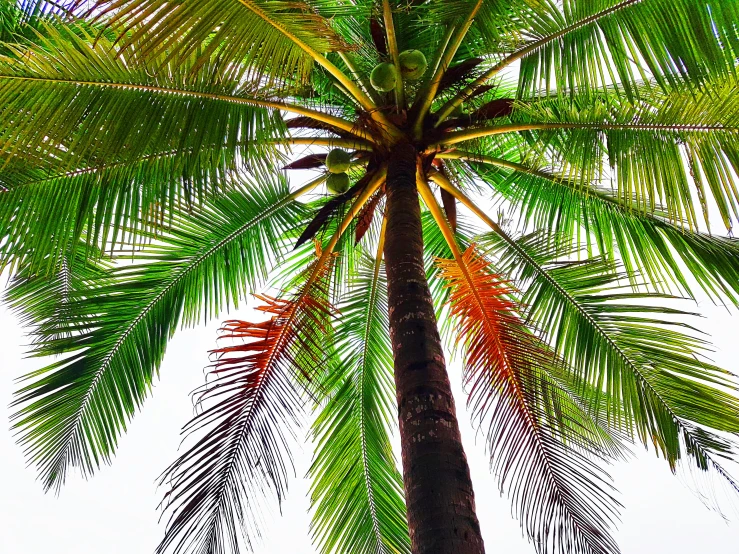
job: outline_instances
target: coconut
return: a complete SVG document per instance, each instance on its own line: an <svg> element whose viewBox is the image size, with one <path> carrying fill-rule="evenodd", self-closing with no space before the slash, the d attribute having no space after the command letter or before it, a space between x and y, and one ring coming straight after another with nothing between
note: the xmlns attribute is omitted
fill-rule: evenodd
<svg viewBox="0 0 739 554"><path fill-rule="evenodd" d="M325 164L329 172L336 174L344 173L350 167L351 157L347 151L337 148L330 151L326 157Z"/></svg>
<svg viewBox="0 0 739 554"><path fill-rule="evenodd" d="M405 50L399 54L399 60L401 72L404 79L412 80L416 80L420 79L427 69L427 61L425 56L420 50Z"/></svg>
<svg viewBox="0 0 739 554"><path fill-rule="evenodd" d="M349 176L345 173L331 173L328 177L326 181L326 185L329 193L337 195L346 192L349 188L350 181Z"/></svg>
<svg viewBox="0 0 739 554"><path fill-rule="evenodd" d="M395 66L390 63L384 62L377 65L372 71L370 77L371 84L377 91L386 92L392 91L395 87L398 79L398 72Z"/></svg>

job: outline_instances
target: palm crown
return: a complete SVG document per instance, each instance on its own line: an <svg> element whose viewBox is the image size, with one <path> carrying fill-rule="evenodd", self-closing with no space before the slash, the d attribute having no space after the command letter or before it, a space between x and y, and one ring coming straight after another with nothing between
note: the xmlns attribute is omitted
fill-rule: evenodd
<svg viewBox="0 0 739 554"><path fill-rule="evenodd" d="M7 1L1 3L0 260L13 276L5 297L33 327L35 353L62 357L25 378L17 396L14 424L47 489L59 487L72 466L88 475L110 458L127 423L148 394L170 338L178 327L208 320L257 291L266 322L225 321L222 336L233 339L213 352L212 376L196 396L201 410L187 426L192 442L164 475L170 521L160 552L236 552L255 536L261 496L283 497L287 485L289 446L304 406L316 410L312 427L314 540L326 552L425 552L411 501L406 512L410 436L401 428L405 476L401 478L391 446L401 350L392 281L400 281L389 251L413 239L413 214L399 198L405 169L420 197L424 270L448 346L463 350L469 401L486 436L493 467L526 533L541 552L611 553L619 551L609 532L620 508L602 464L636 440L653 447L673 468L682 463L713 473L739 492L721 463L733 456L732 434L739 432L739 412L732 375L704 359L706 345L662 299L702 291L729 305L739 305L739 241L699 231L714 213L729 230L739 215L739 84L737 74L739 4L729 0L423 0L398 3L386 0L206 0L104 0L93 6ZM324 194L326 148L349 152L349 187ZM420 50L428 66L424 74L382 79L371 71L382 62L401 69L401 53ZM300 187L290 187L283 170L319 170ZM489 214L493 200L507 212L505 219ZM309 155L289 157L305 145Z"/></svg>

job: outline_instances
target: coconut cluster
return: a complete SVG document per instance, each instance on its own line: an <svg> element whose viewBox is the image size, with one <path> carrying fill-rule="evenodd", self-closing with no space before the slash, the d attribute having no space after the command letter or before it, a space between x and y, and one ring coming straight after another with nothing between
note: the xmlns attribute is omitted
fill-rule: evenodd
<svg viewBox="0 0 739 554"><path fill-rule="evenodd" d="M400 79L411 81L419 80L427 69L427 61L424 54L418 50L405 50L399 54L399 68L392 63L383 62L374 67L370 75L370 83L375 90L382 92L389 92L395 89ZM329 174L326 181L327 190L331 194L337 195L346 192L350 186L350 178L346 172L351 164L351 154L343 149L337 148L331 150L327 155L325 164Z"/></svg>
<svg viewBox="0 0 739 554"><path fill-rule="evenodd" d="M394 64L387 62L383 62L374 67L370 75L370 82L373 88L381 92L389 92L395 89L400 78L411 81L418 80L422 77L427 68L427 62L424 54L418 50L405 50L399 54L399 61L400 71Z"/></svg>
<svg viewBox="0 0 739 554"><path fill-rule="evenodd" d="M350 153L340 148L330 150L326 158L325 164L329 174L326 183L327 188L330 193L335 195L344 193L349 189L350 181L349 177L346 172L350 168L351 158Z"/></svg>

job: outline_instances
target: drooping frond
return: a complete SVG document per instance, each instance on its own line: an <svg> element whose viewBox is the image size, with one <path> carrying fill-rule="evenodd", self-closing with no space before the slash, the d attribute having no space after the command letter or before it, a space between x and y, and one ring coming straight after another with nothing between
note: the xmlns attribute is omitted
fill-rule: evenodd
<svg viewBox="0 0 739 554"><path fill-rule="evenodd" d="M513 291L500 277L491 272L488 263L471 246L461 258L439 261L442 276L451 290L450 303L452 312L458 323L457 340L465 346L465 378L474 415L486 429L492 465L500 480L500 487L512 497L514 510L529 538L541 553L614 553L619 551L608 530L619 512L609 477L597 464L613 449L613 438L590 417L570 392L560 388L546 370L560 363L536 337L528 331L516 314L517 308L510 296Z"/></svg>
<svg viewBox="0 0 739 554"><path fill-rule="evenodd" d="M597 259L576 262L563 262L553 258L550 246L536 236L518 240L498 236L491 239L507 264L506 270L527 286L523 299L527 320L533 323L583 383L591 384L588 390L581 390L590 411L601 411L611 425L636 434L645 445L652 444L657 452L665 457L672 469L685 457L693 461L699 469L717 468L738 492L739 488L719 464L720 459L732 453L731 442L706 440L702 438L716 436L711 430L730 433L739 432L739 407L733 375L704 360L705 341L680 330L686 327L670 318L691 315L671 307L652 305L655 300L665 300L665 295L628 292L618 283L621 277L612 263Z"/></svg>
<svg viewBox="0 0 739 554"><path fill-rule="evenodd" d="M536 7L527 20L531 29L530 40L502 63L508 64L520 58L519 89L521 95L532 95L543 89L561 92L589 91L616 83L630 96L637 95L636 84L649 78L655 79L661 86L684 84L696 86L709 77L734 75L739 46L739 33L735 25L739 15L737 3L718 0L592 0L559 3L534 1L529 3Z"/></svg>
<svg viewBox="0 0 739 554"><path fill-rule="evenodd" d="M259 188L240 188L205 205L202 209L175 220L168 232L138 255L143 263L116 268L102 278L90 282L69 301L69 311L77 319L69 326L70 336L45 340L37 345L36 350L40 354L67 355L52 364L25 377L26 383L18 392L14 404L21 407L14 417L14 426L19 429L29 460L36 464L46 488L60 487L70 467L77 467L86 476L103 463L109 461L127 421L147 396L169 339L180 323L190 325L217 315L225 306L234 305L263 279L275 257L281 234L305 216L302 208L294 202L284 183L272 186L263 183ZM45 305L46 317L53 317L53 305Z"/></svg>
<svg viewBox="0 0 739 554"><path fill-rule="evenodd" d="M65 251L82 248L88 255L126 242L144 242L147 234L159 232L171 222L173 212L195 200L230 187L238 161L232 158L233 150L225 145L208 145L182 151L173 150L147 155L131 161L109 162L68 171L59 169L31 167L25 164L11 163L4 169L0 178L9 189L0 199L0 235L4 239L0 247L0 265L29 266L41 274L58 262ZM75 243L75 237L84 238L84 242Z"/></svg>
<svg viewBox="0 0 739 554"><path fill-rule="evenodd" d="M97 255L89 253L87 244L80 244L71 248L51 267L35 273L29 265L20 268L17 273L13 274L3 295L3 299L15 311L23 325L28 327L36 340L41 340L59 337L69 333L69 327L75 328L79 318L72 308L74 300L87 289L89 283L105 279L111 264Z"/></svg>
<svg viewBox="0 0 739 554"><path fill-rule="evenodd" d="M313 429L316 453L309 473L313 480L311 491L314 539L323 553L391 554L410 553L410 547L401 479L389 439L389 432L396 413L391 351L388 334L386 286L381 265L382 239L375 260L366 255L360 261L339 310L341 315L335 326L334 335L338 341L335 354L337 361L327 383L328 397L316 418Z"/></svg>
<svg viewBox="0 0 739 554"><path fill-rule="evenodd" d="M658 207L651 213L614 196L611 191L601 187L585 186L575 181L520 163L494 158L484 165L475 162L475 155L470 158L478 175L515 207L521 229L547 229L553 242L560 240L564 249L569 252L576 244L613 261L617 256L623 265L627 276L632 280L645 279L656 288L676 286L679 291L692 294L691 280L695 280L704 292L717 299L739 304L739 240L689 230L673 223L664 217L666 213Z"/></svg>
<svg viewBox="0 0 739 554"><path fill-rule="evenodd" d="M217 189L228 172L245 169L252 160L279 160L275 140L284 129L280 114L267 112L268 102L258 103L239 81L212 78L218 68L204 65L193 76L194 62L170 65L152 77L152 68L160 62L135 50L117 51L111 38L93 36L79 26L50 27L29 46L13 46L18 57L0 57L1 153L4 165L0 180L9 193L0 198L0 222L7 239L2 247L5 257L22 255L23 251L33 252L36 258L65 249L58 236L76 240L87 227L89 240L102 243L117 238L120 231L135 229L134 222L144 221L152 208L169 215L181 203L190 203ZM50 228L35 227L39 220Z"/></svg>
<svg viewBox="0 0 739 554"><path fill-rule="evenodd" d="M226 321L221 337L240 342L212 351L216 357L211 374L211 380L198 390L197 403L204 409L185 426L184 433L197 437L192 444L165 472L162 481L172 486L165 499L165 509L170 515L165 537L157 549L159 553L217 554L225 551L238 553L243 542L250 549L262 515L257 506L266 491L281 501L287 488L290 435L299 421L301 409L301 381L315 378L325 357L323 342L330 333L329 319L332 310L327 301L328 287L326 280L333 257L319 258L306 270L304 286L288 298L257 297L264 303L257 308L271 316L265 322Z"/></svg>

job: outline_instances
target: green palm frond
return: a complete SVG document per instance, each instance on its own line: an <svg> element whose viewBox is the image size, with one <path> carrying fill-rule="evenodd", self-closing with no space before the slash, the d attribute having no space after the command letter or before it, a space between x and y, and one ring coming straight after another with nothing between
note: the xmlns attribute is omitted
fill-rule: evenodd
<svg viewBox="0 0 739 554"><path fill-rule="evenodd" d="M79 161L106 160L121 157L128 160L173 148L184 150L211 144L226 144L245 155L262 155L270 152L266 146L259 147L258 142L275 138L282 129L278 119L255 108L256 97L237 80L219 77L217 65L207 63L196 68L193 58L162 67L163 59L143 54L140 49L122 50L113 44L114 38L92 35L79 25L58 27L47 26L45 35L37 38L33 45L13 46L17 56L0 58L0 97L4 102L2 134L4 155L11 156L19 152L47 152L49 148L63 146L67 153L62 160L54 160L58 168L75 169Z"/></svg>
<svg viewBox="0 0 739 554"><path fill-rule="evenodd" d="M616 82L630 98L638 95L638 83L652 77L663 87L686 82L696 86L709 77L733 75L739 48L739 34L735 24L739 17L739 8L734 2L719 0L577 0L563 2L533 0L528 2L533 8L526 20L530 28L530 38L511 56L504 58L507 63L520 58L519 89L521 95L535 95L540 90L555 90L561 93L594 90Z"/></svg>
<svg viewBox="0 0 739 554"><path fill-rule="evenodd" d="M682 0L675 2L668 0L589 0L560 3L550 0L524 0L525 9L513 5L512 9L520 18L521 29L512 30L508 41L512 48L491 48L500 60L459 91L439 110L440 119L445 120L456 107L487 85L502 72L520 61L520 68L517 72L519 98L526 98L553 93L560 96L591 92L608 88L613 84L630 100L638 98L641 83L653 79L663 88L677 85L698 89L704 81L713 77L735 76L736 57L739 50L739 34L734 23L739 13L733 3L720 0Z"/></svg>
<svg viewBox="0 0 739 554"><path fill-rule="evenodd" d="M2 298L18 315L22 324L30 327L34 337L41 340L58 337L68 332L66 328L77 320L77 316L72 308L73 299L88 289L88 284L105 278L112 264L87 250L89 246L82 243L69 248L57 261L55 265L40 272L34 272L30 266L26 265L22 267L12 276Z"/></svg>
<svg viewBox="0 0 739 554"><path fill-rule="evenodd" d="M64 11L64 7L60 4L49 2L45 0L24 0L20 2L13 0L1 0L0 5L0 54L10 53L4 44L19 42L36 36L36 31L43 26L42 21L51 19L49 15Z"/></svg>
<svg viewBox="0 0 739 554"><path fill-rule="evenodd" d="M705 293L718 300L727 300L736 305L739 301L739 240L689 230L670 222L665 211L658 208L651 212L646 212L614 196L610 190L592 186L586 187L563 176L555 175L534 167L496 158L487 166L472 162L478 174L515 208L521 228L550 230L552 236L563 240L565 250L571 250L575 244L583 245L590 254L597 254L612 260L619 258L630 280L647 279L654 288L670 290L674 284L679 292L693 294L691 284L694 280Z"/></svg>
<svg viewBox="0 0 739 554"><path fill-rule="evenodd" d="M11 193L1 198L0 219L6 239L2 247L3 263L31 251L36 259L66 249L59 237L75 241L85 230L93 243L104 248L121 237L122 230L136 231L135 222L145 221L152 209L167 217L181 203L191 203L218 188L228 174L256 160L280 160L274 140L284 128L279 113L270 114L263 105L255 107L239 82L213 79L215 67L204 66L193 76L192 63L168 66L165 72L152 76L153 67L159 62L136 51L116 52L110 39L93 37L79 27L51 27L30 46L14 46L18 59L7 57L0 59L0 95L5 107L1 113L4 167L0 181ZM36 220L52 227L29 228Z"/></svg>
<svg viewBox="0 0 739 554"><path fill-rule="evenodd" d="M528 15L531 9L526 0L508 0L504 2L481 2L465 40L461 47L460 58L483 56L493 50L500 51L508 50L521 40L519 34L522 27L523 16ZM429 27L438 26L438 22L442 22L446 25L453 26L464 20L477 4L477 0L464 0L456 2L446 2L442 0L432 0L423 3L412 14L419 28L423 26Z"/></svg>
<svg viewBox="0 0 739 554"><path fill-rule="evenodd" d="M147 396L169 339L180 324L189 325L214 317L224 308L234 305L262 281L275 258L281 234L303 218L305 213L283 182L270 186L265 183L251 190L245 186L207 204L197 211L175 220L167 232L137 256L142 263L116 268L99 280L86 283L86 288L70 302L69 309L76 317L75 325L69 324L70 336L42 341L35 349L40 354L68 354L58 361L25 377L30 382L19 390L14 404L21 407L14 417L14 426L19 429L29 459L38 466L46 487L61 486L69 467L78 467L83 474L90 474L102 463L109 461L127 421Z"/></svg>
<svg viewBox="0 0 739 554"><path fill-rule="evenodd" d="M605 168L609 168L620 198L646 212L653 211L658 204L664 205L669 220L697 226L693 204L695 200L701 203L707 223L709 199L717 206L727 228L731 228L731 220L739 218L739 192L731 177L739 166L739 82L733 79L709 81L701 94L683 90L645 92L639 104L634 105L613 95L593 96L563 100L558 99L522 104L515 110L513 120L517 123L529 122L546 123L574 127L538 131L537 136L538 145L532 150L550 149L553 161L562 165L565 173L592 182L608 175ZM697 193L691 194L692 185L696 185Z"/></svg>
<svg viewBox="0 0 739 554"><path fill-rule="evenodd" d="M88 253L98 246L107 250L122 243L144 242L147 233L158 233L171 222L172 215L184 205L190 208L223 189L243 162L233 156L234 152L226 143L182 150L173 149L128 160L106 162L67 171L52 167L44 168L30 166L25 163L10 163L4 168L0 180L8 190L0 200L0 234L4 240L0 248L0 264L31 267L42 273L46 265L56 263L65 250L77 247L74 242L84 235L86 244L82 246Z"/></svg>
<svg viewBox="0 0 739 554"><path fill-rule="evenodd" d="M186 59L193 56L202 61L215 56L226 72L234 72L237 79L242 76L253 82L265 80L271 85L280 85L284 82L305 82L314 62L323 53L348 48L341 37L333 31L327 19L315 13L309 2L268 1L264 0L217 0L208 4L179 1L173 3L162 0L100 0L96 6L116 25L122 25L132 32L121 41L128 50L145 37L147 41L144 51L173 58Z"/></svg>
<svg viewBox="0 0 739 554"><path fill-rule="evenodd" d="M377 258L363 257L339 308L341 317L335 325L334 335L341 341L336 350L337 362L326 386L332 391L315 420L313 430L316 452L309 474L312 478L313 529L314 537L322 552L381 553L409 553L410 547L402 488L402 482L390 444L389 433L396 409L392 368L392 355L387 334L387 301L380 253Z"/></svg>
<svg viewBox="0 0 739 554"><path fill-rule="evenodd" d="M705 341L683 331L688 325L674 321L689 314L674 308L650 305L649 300L666 299L663 295L628 292L619 284L620 275L612 263L597 259L576 262L564 262L553 256L551 247L537 235L516 241L498 236L491 239L493 248L503 256L507 271L527 286L522 301L528 307L526 317L563 358L582 381L593 384L585 403L592 409L606 409L606 417L610 424L627 431L633 429L644 444L653 444L657 452L664 456L673 469L682 458L692 457L700 469L706 469L706 459L716 463L727 451L713 450L693 432L693 425L728 433L739 432L739 402L733 391L737 390L732 375L705 360Z"/></svg>

